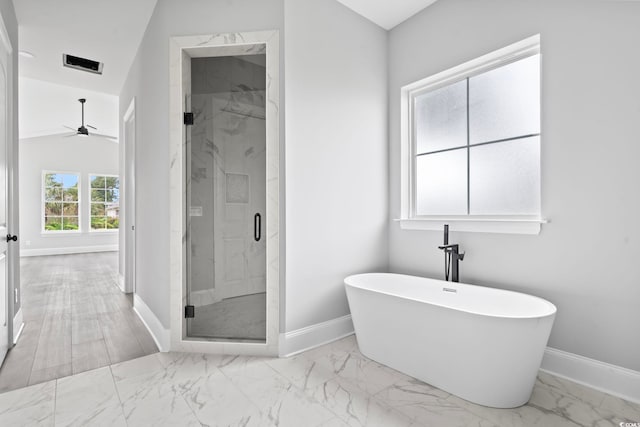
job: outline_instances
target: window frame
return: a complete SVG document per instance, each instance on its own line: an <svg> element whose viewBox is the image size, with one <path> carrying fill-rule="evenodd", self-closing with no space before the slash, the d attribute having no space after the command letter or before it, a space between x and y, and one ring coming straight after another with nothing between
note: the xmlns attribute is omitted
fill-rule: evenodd
<svg viewBox="0 0 640 427"><path fill-rule="evenodd" d="M401 218L398 220L402 229L441 230L444 224L449 224L452 231L491 232L525 234L539 234L540 225L548 221L542 217L542 202L539 215L416 215L416 148L415 127L413 119L414 100L416 96L426 93L540 53L540 35L538 34L521 41L402 87L401 92L401 183ZM542 70L542 56L539 57ZM539 143L542 144L542 136Z"/></svg>
<svg viewBox="0 0 640 427"><path fill-rule="evenodd" d="M120 216L118 212L118 228L114 229L93 229L91 225L91 220L93 216L91 208L94 203L92 200L92 191L93 187L91 185L92 177L110 177L118 179L118 205L120 202L120 176L116 174L93 173L89 172L87 175L87 187L88 191L87 195L88 205L88 233L118 233L120 229Z"/></svg>
<svg viewBox="0 0 640 427"><path fill-rule="evenodd" d="M41 226L40 230L42 235L47 235L82 234L82 196L81 198L82 190L82 176L81 172L71 171L65 171L43 170L41 176L40 186L41 188ZM78 180L78 188L77 186L78 198L77 202L78 208L78 212L77 216L78 220L78 229L74 230L46 230L46 194L45 177L50 174L71 175L75 175ZM64 218L63 214L60 218Z"/></svg>

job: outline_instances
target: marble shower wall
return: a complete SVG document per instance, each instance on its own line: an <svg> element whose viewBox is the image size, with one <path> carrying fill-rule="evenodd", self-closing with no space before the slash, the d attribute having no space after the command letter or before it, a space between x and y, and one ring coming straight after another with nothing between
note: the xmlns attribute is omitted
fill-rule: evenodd
<svg viewBox="0 0 640 427"><path fill-rule="evenodd" d="M264 55L248 55L243 57L193 58L192 63L192 88L191 105L195 120L191 132L190 242L191 254L190 260L191 304L198 306L209 304L226 298L266 291L266 152L265 115L265 78ZM262 217L262 238L258 243L254 239L254 216L258 212Z"/></svg>

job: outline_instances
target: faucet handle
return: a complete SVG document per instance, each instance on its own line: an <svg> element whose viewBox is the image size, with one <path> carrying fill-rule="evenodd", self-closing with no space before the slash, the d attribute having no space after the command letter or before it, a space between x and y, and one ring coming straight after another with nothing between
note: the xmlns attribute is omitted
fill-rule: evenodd
<svg viewBox="0 0 640 427"><path fill-rule="evenodd" d="M465 252L461 252L457 254L457 257L459 261L463 261L464 260Z"/></svg>
<svg viewBox="0 0 640 427"><path fill-rule="evenodd" d="M449 251L454 248L458 247L458 244L448 244L446 245L442 245L438 246L438 249L442 250Z"/></svg>

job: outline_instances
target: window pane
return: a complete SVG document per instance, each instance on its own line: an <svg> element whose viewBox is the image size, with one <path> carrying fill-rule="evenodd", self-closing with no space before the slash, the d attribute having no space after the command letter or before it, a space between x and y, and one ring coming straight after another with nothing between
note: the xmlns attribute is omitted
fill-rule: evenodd
<svg viewBox="0 0 640 427"><path fill-rule="evenodd" d="M61 216L62 214L62 203L52 202L48 202L46 203L45 204L45 216Z"/></svg>
<svg viewBox="0 0 640 427"><path fill-rule="evenodd" d="M62 175L60 174L46 174L45 177L45 186L48 187L62 187L63 182Z"/></svg>
<svg viewBox="0 0 640 427"><path fill-rule="evenodd" d="M104 216L105 214L105 205L101 203L92 203L91 206L91 215L94 216Z"/></svg>
<svg viewBox="0 0 640 427"><path fill-rule="evenodd" d="M62 218L58 217L46 217L45 220L45 230L61 230L62 228Z"/></svg>
<svg viewBox="0 0 640 427"><path fill-rule="evenodd" d="M104 202L106 199L105 190L100 190L92 189L91 192L91 201L94 202Z"/></svg>
<svg viewBox="0 0 640 427"><path fill-rule="evenodd" d="M77 188L66 188L64 189L63 190L63 200L66 201L72 201L77 202L78 200L78 192Z"/></svg>
<svg viewBox="0 0 640 427"><path fill-rule="evenodd" d="M416 154L435 151L454 147L465 146L467 137L466 114L466 80L459 82L415 97L415 122Z"/></svg>
<svg viewBox="0 0 640 427"><path fill-rule="evenodd" d="M78 176L73 174L59 174L58 176L62 177L62 179L63 187L66 188L77 187L78 183Z"/></svg>
<svg viewBox="0 0 640 427"><path fill-rule="evenodd" d="M91 228L94 229L104 229L105 227L106 221L106 217L92 217L91 220Z"/></svg>
<svg viewBox="0 0 640 427"><path fill-rule="evenodd" d="M470 214L487 215L509 215L513 214L536 215L540 214L540 138L536 137L475 147L470 148Z"/></svg>
<svg viewBox="0 0 640 427"><path fill-rule="evenodd" d="M105 211L106 211L105 215L112 217L117 217L119 212L119 205L116 203L109 203L105 205Z"/></svg>
<svg viewBox="0 0 640 427"><path fill-rule="evenodd" d="M78 204L76 203L65 203L63 207L63 215L66 216L78 216Z"/></svg>
<svg viewBox="0 0 640 427"><path fill-rule="evenodd" d="M115 189L119 188L119 186L118 177L105 177L105 188L110 189Z"/></svg>
<svg viewBox="0 0 640 427"><path fill-rule="evenodd" d="M105 188L105 177L103 176L96 176L92 175L90 176L91 188Z"/></svg>
<svg viewBox="0 0 640 427"><path fill-rule="evenodd" d="M529 57L473 77L469 78L469 96L470 144L497 140L519 136L540 133L540 54Z"/></svg>
<svg viewBox="0 0 640 427"><path fill-rule="evenodd" d="M467 215L467 148L449 151L419 156L416 159L416 215Z"/></svg>
<svg viewBox="0 0 640 427"><path fill-rule="evenodd" d="M118 194L117 190L113 189L109 189L105 191L105 194L106 202L114 202L118 200Z"/></svg>
<svg viewBox="0 0 640 427"><path fill-rule="evenodd" d="M62 190L59 188L46 188L45 191L45 200L48 201L61 201L62 199Z"/></svg>
<svg viewBox="0 0 640 427"><path fill-rule="evenodd" d="M118 229L119 225L119 219L116 217L108 217L106 220L106 228L109 229Z"/></svg>
<svg viewBox="0 0 640 427"><path fill-rule="evenodd" d="M63 229L66 230L78 230L78 218L76 217L63 217Z"/></svg>

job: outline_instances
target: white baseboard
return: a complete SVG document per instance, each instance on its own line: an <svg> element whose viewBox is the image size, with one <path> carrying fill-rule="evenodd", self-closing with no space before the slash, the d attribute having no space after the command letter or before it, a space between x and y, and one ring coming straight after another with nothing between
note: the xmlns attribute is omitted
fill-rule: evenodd
<svg viewBox="0 0 640 427"><path fill-rule="evenodd" d="M351 315L345 316L289 332L280 335L280 349L279 353L280 357L288 357L348 336L354 333L354 330Z"/></svg>
<svg viewBox="0 0 640 427"><path fill-rule="evenodd" d="M13 321L13 344L17 344L18 341L20 336L23 331L24 327L23 316L22 308L21 307L15 315Z"/></svg>
<svg viewBox="0 0 640 427"><path fill-rule="evenodd" d="M20 256L23 257L44 256L51 255L77 254L82 253L105 252L118 251L119 249L118 245L102 245L96 246L74 247L47 248L35 249L20 249Z"/></svg>
<svg viewBox="0 0 640 427"><path fill-rule="evenodd" d="M126 293L126 290L124 276L122 275L118 275L118 285L120 289L123 293Z"/></svg>
<svg viewBox="0 0 640 427"><path fill-rule="evenodd" d="M156 316L141 298L136 294L134 294L134 310L145 326L151 335L155 342L161 352L168 352L170 349L170 330L165 328Z"/></svg>
<svg viewBox="0 0 640 427"><path fill-rule="evenodd" d="M575 382L636 403L640 403L640 372L631 370L621 367L548 347L545 351L542 363L541 370Z"/></svg>

